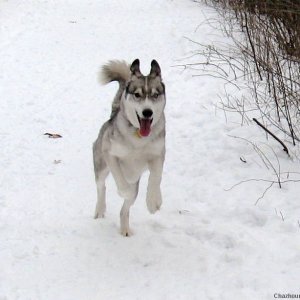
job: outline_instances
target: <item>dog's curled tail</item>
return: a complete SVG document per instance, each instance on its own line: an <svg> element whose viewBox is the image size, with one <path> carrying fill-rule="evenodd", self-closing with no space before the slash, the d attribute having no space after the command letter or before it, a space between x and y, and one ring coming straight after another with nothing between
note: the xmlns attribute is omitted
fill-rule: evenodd
<svg viewBox="0 0 300 300"><path fill-rule="evenodd" d="M102 84L106 84L112 81L118 81L120 85L125 85L125 84L130 78L130 67L125 61L117 60L112 60L103 66L99 74L99 82Z"/></svg>
<svg viewBox="0 0 300 300"><path fill-rule="evenodd" d="M120 108L120 103L123 91L124 91L126 87L126 83L130 80L131 71L130 73L130 66L124 61L117 60L113 60L104 65L99 73L99 74L98 78L101 84L106 84L113 81L118 81L119 83L119 88L115 97L112 104L111 118L113 118L119 110Z"/></svg>

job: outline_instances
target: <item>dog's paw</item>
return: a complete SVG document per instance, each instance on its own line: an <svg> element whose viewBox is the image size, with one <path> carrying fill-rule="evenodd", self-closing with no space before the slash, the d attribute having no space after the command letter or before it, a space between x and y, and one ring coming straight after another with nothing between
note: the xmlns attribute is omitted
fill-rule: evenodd
<svg viewBox="0 0 300 300"><path fill-rule="evenodd" d="M99 200L96 206L94 215L94 219L100 218L104 218L105 216L106 207L105 203L99 202Z"/></svg>
<svg viewBox="0 0 300 300"><path fill-rule="evenodd" d="M122 236L127 237L128 237L132 236L132 232L129 228L125 227L127 228L121 228L120 232Z"/></svg>
<svg viewBox="0 0 300 300"><path fill-rule="evenodd" d="M94 215L94 219L100 218L104 218L105 217L105 213L104 212L100 212L96 211Z"/></svg>
<svg viewBox="0 0 300 300"><path fill-rule="evenodd" d="M148 191L146 200L148 211L152 214L153 214L160 209L160 208L162 204L162 198L160 190L158 190L158 191L150 193Z"/></svg>

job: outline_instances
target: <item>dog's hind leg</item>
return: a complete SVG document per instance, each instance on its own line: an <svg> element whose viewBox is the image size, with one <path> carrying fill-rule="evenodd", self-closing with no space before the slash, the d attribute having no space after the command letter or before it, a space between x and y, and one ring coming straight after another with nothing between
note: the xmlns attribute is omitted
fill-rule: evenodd
<svg viewBox="0 0 300 300"><path fill-rule="evenodd" d="M134 188L136 192L135 193L134 197L130 199L125 199L121 210L120 213L120 230L122 235L127 237L131 235L132 234L130 230L129 223L129 218L130 208L134 203L136 199L138 192L139 184L139 180L137 183L133 184L132 183L132 188Z"/></svg>

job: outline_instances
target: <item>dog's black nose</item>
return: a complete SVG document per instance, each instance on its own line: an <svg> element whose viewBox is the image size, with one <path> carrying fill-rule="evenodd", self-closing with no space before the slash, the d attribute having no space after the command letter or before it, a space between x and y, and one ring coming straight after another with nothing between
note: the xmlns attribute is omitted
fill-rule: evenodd
<svg viewBox="0 0 300 300"><path fill-rule="evenodd" d="M152 116L153 112L151 109L146 109L142 111L143 116L146 118L150 118Z"/></svg>

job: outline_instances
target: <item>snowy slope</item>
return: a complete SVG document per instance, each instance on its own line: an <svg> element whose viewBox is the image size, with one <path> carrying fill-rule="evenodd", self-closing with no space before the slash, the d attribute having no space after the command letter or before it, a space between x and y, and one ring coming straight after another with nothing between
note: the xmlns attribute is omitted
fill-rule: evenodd
<svg viewBox="0 0 300 300"><path fill-rule="evenodd" d="M255 126L241 127L234 116L226 122L223 112L215 108L223 83L209 77L194 78L192 73L172 67L198 48L183 37L187 36L202 43L222 42L225 38L204 21L215 12L188 0L68 1L27 1L7 0L0 3L0 139L0 299L94 300L105 299L274 299L274 293L300 293L300 226L299 183L286 183L281 190L275 185L254 205L268 186L268 182L254 181L243 183L228 191L234 185L248 178L274 180L273 171L266 168L257 154L247 142L229 136L239 136L257 142L277 168L278 156L282 173L299 171L299 161L287 159L279 146L272 140L266 141L263 133ZM167 90L167 153L162 186L164 202L161 211L154 215L149 215L144 201L147 176L142 179L140 195L131 211L132 238L124 238L118 233L120 208L123 202L118 196L112 178L108 183L108 211L105 220L93 220L96 199L91 148L100 127L110 114L110 107L117 85L99 86L95 77L100 65L113 58L131 60L140 58L144 73L148 72L152 58L159 60ZM46 131L62 134L63 139L50 139L43 135ZM290 179L299 179L296 174L290 173ZM248 162L242 163L240 156Z"/></svg>

